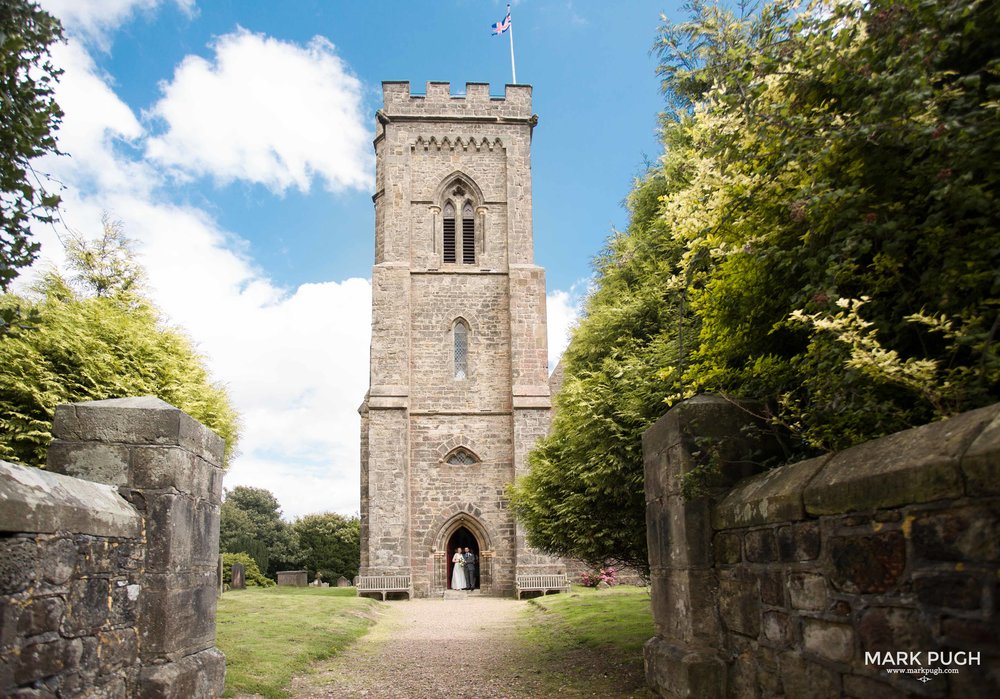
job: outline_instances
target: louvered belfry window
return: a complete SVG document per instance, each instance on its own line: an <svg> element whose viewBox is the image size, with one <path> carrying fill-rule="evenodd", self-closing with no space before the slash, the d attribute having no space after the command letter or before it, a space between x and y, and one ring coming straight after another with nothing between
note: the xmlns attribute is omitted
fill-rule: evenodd
<svg viewBox="0 0 1000 699"><path fill-rule="evenodd" d="M456 230L455 209L451 202L448 202L444 208L443 219L443 258L446 263L453 263L457 261L456 252Z"/></svg>
<svg viewBox="0 0 1000 699"><path fill-rule="evenodd" d="M455 324L453 332L454 340L454 375L456 379L466 379L468 371L468 328L464 322L460 321Z"/></svg>
<svg viewBox="0 0 1000 699"><path fill-rule="evenodd" d="M476 260L475 249L475 230L474 211L471 203L467 202L463 209L462 229L463 245L463 264L475 264Z"/></svg>

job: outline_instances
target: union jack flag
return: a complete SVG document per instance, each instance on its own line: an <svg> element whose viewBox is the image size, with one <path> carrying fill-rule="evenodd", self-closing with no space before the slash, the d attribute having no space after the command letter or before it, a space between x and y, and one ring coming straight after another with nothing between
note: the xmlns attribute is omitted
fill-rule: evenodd
<svg viewBox="0 0 1000 699"><path fill-rule="evenodd" d="M506 17L500 22L494 23L492 26L492 31L494 35L500 35L510 29L511 23L511 17L509 9Z"/></svg>

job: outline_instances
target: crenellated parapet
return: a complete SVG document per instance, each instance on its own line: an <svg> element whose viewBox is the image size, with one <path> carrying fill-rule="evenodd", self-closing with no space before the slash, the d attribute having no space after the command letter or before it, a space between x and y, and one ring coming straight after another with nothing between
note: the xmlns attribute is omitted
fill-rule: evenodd
<svg viewBox="0 0 1000 699"><path fill-rule="evenodd" d="M391 119L399 117L414 117L425 118L438 116L448 118L469 118L494 121L533 121L531 96L532 90L530 85L506 85L504 96L491 96L489 83L466 83L464 94L451 94L451 87L449 82L427 82L425 94L412 94L408 81L384 81L383 86L383 107L380 111L383 117Z"/></svg>

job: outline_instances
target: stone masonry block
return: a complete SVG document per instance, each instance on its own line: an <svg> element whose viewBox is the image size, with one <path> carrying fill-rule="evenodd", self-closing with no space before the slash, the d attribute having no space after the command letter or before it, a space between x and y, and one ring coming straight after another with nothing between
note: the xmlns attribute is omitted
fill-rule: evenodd
<svg viewBox="0 0 1000 699"><path fill-rule="evenodd" d="M911 538L915 555L924 560L994 563L1000 561L1000 502L988 502L983 505L921 513L912 521Z"/></svg>
<svg viewBox="0 0 1000 699"><path fill-rule="evenodd" d="M764 638L773 643L779 644L783 644L787 642L789 638L789 619L787 614L781 612L774 611L763 614L763 632Z"/></svg>
<svg viewBox="0 0 1000 699"><path fill-rule="evenodd" d="M779 672L782 682L785 697L840 697L840 681L837 673L819 664L805 659L798 652L791 651L780 654L779 659Z"/></svg>
<svg viewBox="0 0 1000 699"><path fill-rule="evenodd" d="M23 637L37 636L45 633L58 631L65 609L65 603L60 597L34 598L28 606L22 609L18 620L17 633Z"/></svg>
<svg viewBox="0 0 1000 699"><path fill-rule="evenodd" d="M713 544L714 558L717 563L728 564L738 564L741 560L742 538L738 533L728 532L718 532L713 539Z"/></svg>
<svg viewBox="0 0 1000 699"><path fill-rule="evenodd" d="M110 444L98 442L76 442L56 439L50 445L47 458L48 469L53 472L76 477L95 482L118 486L128 485L129 476L129 451L127 447L119 444Z"/></svg>
<svg viewBox="0 0 1000 699"><path fill-rule="evenodd" d="M93 401L57 406L53 426L53 435L58 439L81 442L96 441L117 444L142 445L176 445L189 450L215 464L221 463L225 444L219 436L180 410L153 396Z"/></svg>
<svg viewBox="0 0 1000 699"><path fill-rule="evenodd" d="M138 699L175 699L181 697L188 699L214 699L222 694L225 672L225 657L217 648L210 648L169 663L144 667L140 674Z"/></svg>
<svg viewBox="0 0 1000 699"><path fill-rule="evenodd" d="M921 614L918 610L899 607L879 607L868 608L860 617L857 627L862 652L894 652L901 649L933 649L935 644L932 635L932 618Z"/></svg>
<svg viewBox="0 0 1000 699"><path fill-rule="evenodd" d="M1000 495L1000 414L996 414L965 453L961 461L961 467L966 479L966 491L969 496L976 496L981 494Z"/></svg>
<svg viewBox="0 0 1000 699"><path fill-rule="evenodd" d="M961 571L963 572L924 574L914 575L913 588L918 600L925 605L955 609L974 610L980 608L983 602L983 582L978 574L972 571Z"/></svg>
<svg viewBox="0 0 1000 699"><path fill-rule="evenodd" d="M855 655L855 638L853 628L849 625L808 618L803 620L803 645L805 650L834 662L849 663Z"/></svg>
<svg viewBox="0 0 1000 699"><path fill-rule="evenodd" d="M821 539L819 525L815 521L777 528L777 539L779 559L784 562L801 562L814 560L819 557L821 546Z"/></svg>
<svg viewBox="0 0 1000 699"><path fill-rule="evenodd" d="M831 457L824 456L773 469L750 477L737 484L713 510L713 526L717 529L727 529L801 520L806 517L802 496L803 490Z"/></svg>
<svg viewBox="0 0 1000 699"><path fill-rule="evenodd" d="M646 642L643 648L644 662L647 685L658 698L678 698L721 699L726 696L726 665L716 654L706 649L693 649L687 646L675 645L659 637L655 637Z"/></svg>
<svg viewBox="0 0 1000 699"><path fill-rule="evenodd" d="M719 586L714 572L709 570L654 570L651 577L652 588L651 601L655 627L658 635L677 642L693 643L714 648L720 643L717 605Z"/></svg>
<svg viewBox="0 0 1000 699"><path fill-rule="evenodd" d="M21 591L34 583L37 577L36 562L37 550L35 541L30 538L0 538L0 595L10 595Z"/></svg>
<svg viewBox="0 0 1000 699"><path fill-rule="evenodd" d="M761 611L760 581L756 576L741 569L737 569L720 575L718 600L720 617L726 629L756 639L760 633Z"/></svg>
<svg viewBox="0 0 1000 699"><path fill-rule="evenodd" d="M171 489L199 498L212 500L214 495L216 466L195 454L183 448L175 446L161 447L136 446L132 448L131 477L131 486L137 489Z"/></svg>
<svg viewBox="0 0 1000 699"><path fill-rule="evenodd" d="M836 453L804 490L804 502L808 514L819 515L887 508L959 497L965 492L959 462L984 427L1000 415L1000 404L964 413L950 419L900 432Z"/></svg>
<svg viewBox="0 0 1000 699"><path fill-rule="evenodd" d="M906 565L906 548L903 535L896 530L870 536L848 537L830 537L828 543L832 568L828 577L836 590L851 593L883 593L894 587L900 580Z"/></svg>
<svg viewBox="0 0 1000 699"><path fill-rule="evenodd" d="M66 613L63 621L62 628L64 635L71 636L89 635L93 629L102 627L106 623L111 605L111 592L110 581L105 577L79 579L71 582Z"/></svg>
<svg viewBox="0 0 1000 699"><path fill-rule="evenodd" d="M58 537L40 543L39 560L39 574L46 582L56 585L61 585L67 582L77 568L79 551L74 540L64 537Z"/></svg>
<svg viewBox="0 0 1000 699"><path fill-rule="evenodd" d="M140 529L140 516L118 493L113 486L85 481L68 476L0 461L0 520L0 531L21 532L47 532L64 531L101 536L137 537Z"/></svg>
<svg viewBox="0 0 1000 699"><path fill-rule="evenodd" d="M219 552L220 514L220 507L203 500L195 502L192 520L192 543L191 564L196 567L214 567L217 563Z"/></svg>
<svg viewBox="0 0 1000 699"><path fill-rule="evenodd" d="M23 649L16 659L14 674L14 681L19 685L25 685L40 679L55 675L78 665L81 657L83 644L79 639L59 639L48 642L32 644Z"/></svg>
<svg viewBox="0 0 1000 699"><path fill-rule="evenodd" d="M148 545L146 559L148 572L159 573L185 571L192 565L195 522L195 501L188 497L170 494L150 495L146 504L146 524Z"/></svg>
<svg viewBox="0 0 1000 699"><path fill-rule="evenodd" d="M794 609L807 610L822 610L827 607L828 595L826 580L819 574L801 572L789 574L788 588L791 605Z"/></svg>
<svg viewBox="0 0 1000 699"><path fill-rule="evenodd" d="M694 500L686 501L678 495L666 496L663 508L653 506L647 514L647 524L650 528L647 537L647 542L650 547L650 565L662 565L676 568L707 567L712 565L711 531L709 515L709 506L706 500ZM655 517L655 522L648 522L651 516Z"/></svg>
<svg viewBox="0 0 1000 699"><path fill-rule="evenodd" d="M769 563L777 560L778 556L777 545L774 530L769 528L748 531L745 536L744 543L746 556L748 561L756 563Z"/></svg>
<svg viewBox="0 0 1000 699"><path fill-rule="evenodd" d="M157 575L146 575L145 586L139 599L139 612L142 625L140 629L140 647L144 664L157 659L175 660L185 655L212 647L215 640L216 579L214 570L198 573Z"/></svg>

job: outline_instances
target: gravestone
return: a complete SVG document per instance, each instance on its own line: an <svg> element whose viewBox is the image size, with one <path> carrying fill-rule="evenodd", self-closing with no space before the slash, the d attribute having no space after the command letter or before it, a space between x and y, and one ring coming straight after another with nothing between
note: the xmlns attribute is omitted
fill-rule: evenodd
<svg viewBox="0 0 1000 699"><path fill-rule="evenodd" d="M231 577L231 589L245 589L246 585L245 578L245 567L242 563L234 562L232 566Z"/></svg>
<svg viewBox="0 0 1000 699"><path fill-rule="evenodd" d="M295 586L304 587L308 585L307 578L308 574L306 570L299 570L295 571L277 571L277 586Z"/></svg>
<svg viewBox="0 0 1000 699"><path fill-rule="evenodd" d="M337 581L337 587L350 587L350 582L346 577L341 576Z"/></svg>

